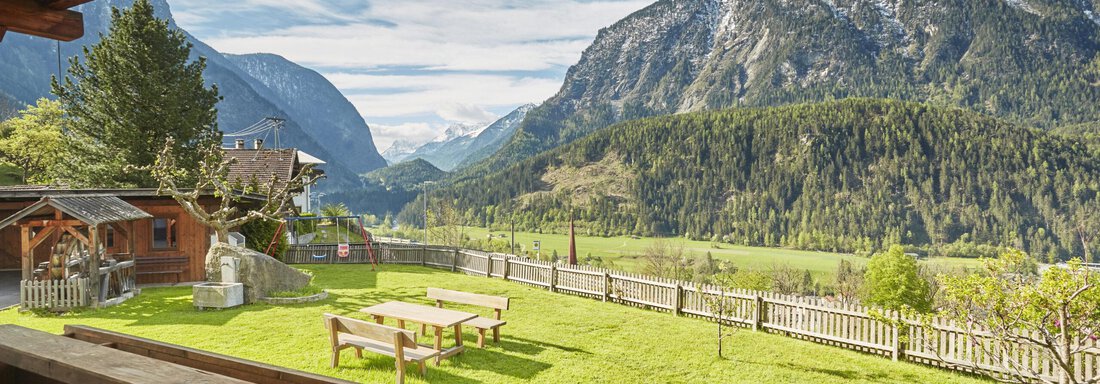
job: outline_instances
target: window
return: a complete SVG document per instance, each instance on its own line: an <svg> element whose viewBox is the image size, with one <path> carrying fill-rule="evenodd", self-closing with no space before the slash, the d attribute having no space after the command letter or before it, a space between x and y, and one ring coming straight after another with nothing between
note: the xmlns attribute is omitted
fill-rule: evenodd
<svg viewBox="0 0 1100 384"><path fill-rule="evenodd" d="M115 232L112 226L107 226L105 233L105 237L104 242L106 247L110 248L115 246L114 242Z"/></svg>
<svg viewBox="0 0 1100 384"><path fill-rule="evenodd" d="M152 221L152 250L174 249L177 247L176 238L176 220L173 218L154 218Z"/></svg>

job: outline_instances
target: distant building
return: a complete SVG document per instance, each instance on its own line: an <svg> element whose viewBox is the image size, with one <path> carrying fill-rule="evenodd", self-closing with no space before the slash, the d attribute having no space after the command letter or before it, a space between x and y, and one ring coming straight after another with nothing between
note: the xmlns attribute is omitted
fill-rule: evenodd
<svg viewBox="0 0 1100 384"><path fill-rule="evenodd" d="M283 184L297 174L308 164L312 164L314 172L323 173L319 167L327 162L294 148L276 149L263 148L263 140L255 140L252 148L245 148L245 141L237 139L233 148L225 148L225 158L235 158L236 162L231 166L229 177L231 182L251 183L255 182L261 187L277 182ZM294 208L299 212L309 212L313 210L309 197L313 186L307 185L293 197Z"/></svg>

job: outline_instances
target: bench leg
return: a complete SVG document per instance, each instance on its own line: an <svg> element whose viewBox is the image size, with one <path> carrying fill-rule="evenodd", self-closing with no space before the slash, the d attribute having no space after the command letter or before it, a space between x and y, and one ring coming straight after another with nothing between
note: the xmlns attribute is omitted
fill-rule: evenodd
<svg viewBox="0 0 1100 384"><path fill-rule="evenodd" d="M484 348L485 334L486 330L482 328L478 328L478 335L479 333L478 340L478 347L480 348Z"/></svg>
<svg viewBox="0 0 1100 384"><path fill-rule="evenodd" d="M499 343L499 326L493 328L493 337L494 343Z"/></svg>
<svg viewBox="0 0 1100 384"><path fill-rule="evenodd" d="M335 348L332 349L331 362L331 368L335 368L338 366L339 362L339 356L340 350Z"/></svg>
<svg viewBox="0 0 1100 384"><path fill-rule="evenodd" d="M363 357L361 348L355 348L355 352L356 356L358 359L362 359Z"/></svg>
<svg viewBox="0 0 1100 384"><path fill-rule="evenodd" d="M404 361L399 359L395 362L396 368L396 384L403 384L404 382L405 372Z"/></svg>
<svg viewBox="0 0 1100 384"><path fill-rule="evenodd" d="M426 364L424 360L420 360L418 363L420 373L422 377L426 377L427 369Z"/></svg>

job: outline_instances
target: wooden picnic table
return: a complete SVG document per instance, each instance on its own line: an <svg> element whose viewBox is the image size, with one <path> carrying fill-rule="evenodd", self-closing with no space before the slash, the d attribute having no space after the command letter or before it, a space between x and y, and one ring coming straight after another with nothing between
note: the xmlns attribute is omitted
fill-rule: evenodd
<svg viewBox="0 0 1100 384"><path fill-rule="evenodd" d="M217 374L111 348L67 337L9 324L0 325L0 366L5 366L64 383L164 383L168 384L201 383L226 383L235 384L248 382Z"/></svg>
<svg viewBox="0 0 1100 384"><path fill-rule="evenodd" d="M461 324L478 316L475 314L429 306L396 301L388 302L361 309L360 311L371 315L377 323L382 324L387 317L396 319L398 328L404 328L406 321L433 326L434 330L434 349L441 352L434 362L438 366L442 359L450 357L463 351ZM446 350L442 349L443 329L453 327L455 335L455 346Z"/></svg>

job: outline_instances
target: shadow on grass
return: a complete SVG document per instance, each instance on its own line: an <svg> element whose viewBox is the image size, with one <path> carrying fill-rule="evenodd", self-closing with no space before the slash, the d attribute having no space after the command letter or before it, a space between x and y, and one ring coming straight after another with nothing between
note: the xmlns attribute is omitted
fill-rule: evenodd
<svg viewBox="0 0 1100 384"><path fill-rule="evenodd" d="M393 372L395 368L394 358L381 355L364 352L363 359L357 359L351 350L344 350L341 355L341 363L338 369L353 372L357 371L368 372L380 371L383 372ZM451 373L438 369L433 362L426 362L427 366L427 376L421 376L418 371L418 367L416 363L410 363L406 364L406 379L413 378L421 378L429 382L446 383L469 384L480 383L481 381L455 375ZM443 364L447 364L446 359Z"/></svg>
<svg viewBox="0 0 1100 384"><path fill-rule="evenodd" d="M518 356L486 350L474 350L468 349L465 353L446 359L444 365L448 361L456 367L463 369L472 370L488 371L519 379L530 380L540 372L552 367L551 364Z"/></svg>
<svg viewBox="0 0 1100 384"><path fill-rule="evenodd" d="M498 345L506 351L516 352L528 355L535 355L543 351L548 348L556 349L565 352L578 354L591 355L588 351L576 348L549 343L546 342L502 335L501 340Z"/></svg>

